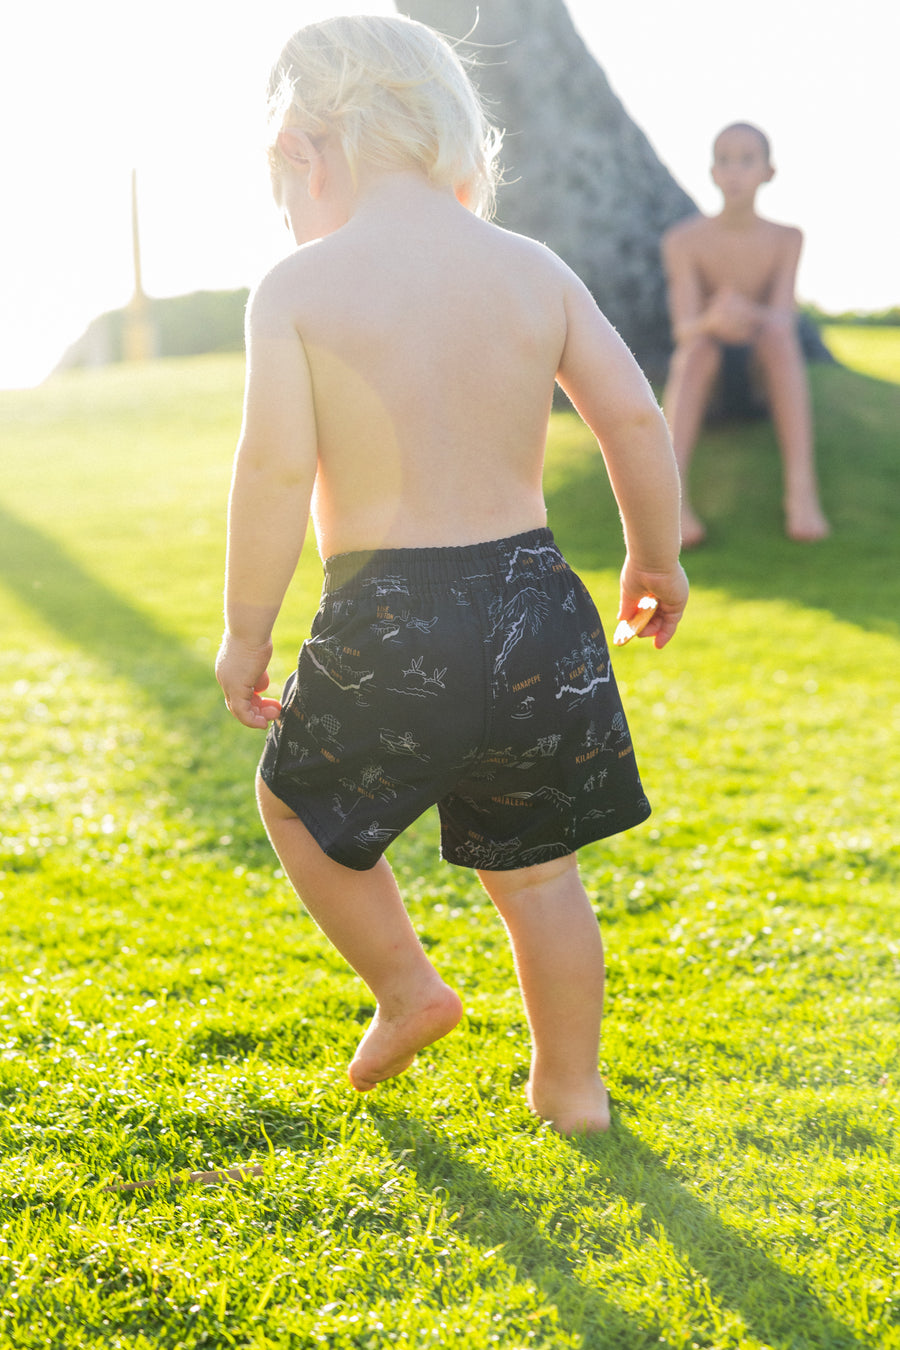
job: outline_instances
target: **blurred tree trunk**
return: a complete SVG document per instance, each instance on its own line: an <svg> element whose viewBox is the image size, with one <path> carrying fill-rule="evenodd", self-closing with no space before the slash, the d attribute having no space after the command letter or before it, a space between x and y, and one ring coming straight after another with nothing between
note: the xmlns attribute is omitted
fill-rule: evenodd
<svg viewBox="0 0 900 1350"><path fill-rule="evenodd" d="M498 220L508 228L546 242L577 272L652 378L663 375L671 343L658 241L665 228L697 208L660 161L643 132L631 120L575 28L563 0L398 0L398 9L453 38L470 38L462 52L474 51L479 63L472 74L487 102L492 120L506 131L502 158L507 182L498 195Z"/></svg>

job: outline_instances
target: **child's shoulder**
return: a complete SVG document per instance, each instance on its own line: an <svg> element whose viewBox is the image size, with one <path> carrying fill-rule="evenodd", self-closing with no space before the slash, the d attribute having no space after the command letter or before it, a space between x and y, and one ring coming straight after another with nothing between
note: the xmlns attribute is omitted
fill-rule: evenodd
<svg viewBox="0 0 900 1350"><path fill-rule="evenodd" d="M796 226L773 221L760 217L758 221L758 230L756 250L761 256L768 256L775 265L796 266L803 246L803 232Z"/></svg>
<svg viewBox="0 0 900 1350"><path fill-rule="evenodd" d="M803 238L803 231L798 226L773 221L760 217L760 223L765 226L773 240L786 245L802 242Z"/></svg>
<svg viewBox="0 0 900 1350"><path fill-rule="evenodd" d="M248 302L248 314L276 310L284 303L296 277L305 271L305 266L302 256L310 246L304 245L275 262L257 281L250 291Z"/></svg>
<svg viewBox="0 0 900 1350"><path fill-rule="evenodd" d="M699 212L677 221L663 232L662 245L665 250L677 252L691 251L696 245L702 245L704 241L714 236L716 230L714 218Z"/></svg>
<svg viewBox="0 0 900 1350"><path fill-rule="evenodd" d="M301 296L308 302L319 296L335 299L362 273L371 273L372 258L378 256L382 269L389 263L395 266L396 275L414 279L418 267L433 266L437 254L449 268L457 264L469 270L481 266L498 285L505 274L515 279L523 287L538 285L564 288L577 279L566 263L544 243L465 213L464 217L429 234L424 242L420 231L409 235L400 226L387 238L384 232L370 239L358 232L344 236L341 229L321 239L304 244L276 263L256 285L250 296L251 311L293 307Z"/></svg>
<svg viewBox="0 0 900 1350"><path fill-rule="evenodd" d="M699 211L682 218L666 228L663 233L663 239L675 239L689 237L705 231L712 222L711 218Z"/></svg>
<svg viewBox="0 0 900 1350"><path fill-rule="evenodd" d="M349 268L341 267L339 254L336 258L332 245L333 235L301 245L276 262L261 278L250 292L247 309L247 326L260 330L269 326L276 328L287 324L294 325L305 313L326 307L352 285Z"/></svg>
<svg viewBox="0 0 900 1350"><path fill-rule="evenodd" d="M484 230L487 244L519 265L532 268L548 277L565 282L573 278L574 274L569 266L546 244L528 236L512 232L492 222L478 221L478 225Z"/></svg>
<svg viewBox="0 0 900 1350"><path fill-rule="evenodd" d="M251 292L250 300L277 302L278 298L283 296L295 279L321 275L323 267L328 270L328 238L305 243L295 248L273 264L257 283Z"/></svg>

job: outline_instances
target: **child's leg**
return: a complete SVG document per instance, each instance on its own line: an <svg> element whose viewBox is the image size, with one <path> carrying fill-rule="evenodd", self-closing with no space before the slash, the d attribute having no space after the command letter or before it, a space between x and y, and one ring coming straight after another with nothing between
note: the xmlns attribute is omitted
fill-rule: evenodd
<svg viewBox="0 0 900 1350"><path fill-rule="evenodd" d="M775 321L762 329L753 346L763 371L775 429L782 455L784 476L786 529L788 536L796 540L807 541L821 539L829 534L829 526L820 506L814 461L812 418L804 360L793 322Z"/></svg>
<svg viewBox="0 0 900 1350"><path fill-rule="evenodd" d="M534 1110L563 1134L609 1128L609 1098L597 1068L604 989L603 949L598 923L578 874L575 854L542 865L510 871L485 871L478 874L508 930L532 1037L532 1060L527 1099Z"/></svg>
<svg viewBox="0 0 900 1350"><path fill-rule="evenodd" d="M722 358L721 345L714 338L700 337L678 346L672 356L668 381L664 393L663 406L682 480L682 540L684 547L689 548L703 542L705 535L705 528L691 507L688 491L688 470Z"/></svg>
<svg viewBox="0 0 900 1350"><path fill-rule="evenodd" d="M457 994L445 984L429 961L410 922L386 858L369 871L355 871L329 859L300 820L258 778L257 793L260 810L268 835L287 875L312 918L373 993L378 1009L349 1066L350 1082L360 1092L407 1069L419 1050L449 1032L461 1018L462 1006Z"/></svg>

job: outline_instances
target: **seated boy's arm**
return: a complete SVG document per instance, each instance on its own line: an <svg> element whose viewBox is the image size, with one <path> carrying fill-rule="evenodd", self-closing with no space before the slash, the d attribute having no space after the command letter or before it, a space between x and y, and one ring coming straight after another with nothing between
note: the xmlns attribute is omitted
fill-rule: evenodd
<svg viewBox="0 0 900 1350"><path fill-rule="evenodd" d="M597 437L623 522L627 554L622 576L620 618L632 618L642 595L652 591L660 604L645 632L660 648L673 636L687 600L688 584L678 561L680 542L680 487L679 476L666 425L656 399L636 361L579 280L571 275L565 294L566 340L556 378L587 425Z"/></svg>
<svg viewBox="0 0 900 1350"><path fill-rule="evenodd" d="M667 298L673 338L676 344L684 343L707 332L704 292L694 256L682 229L676 227L663 236L661 250L667 287Z"/></svg>
<svg viewBox="0 0 900 1350"><path fill-rule="evenodd" d="M317 461L317 441L311 380L302 341L281 298L282 286L271 273L250 299L247 326L247 373L243 423L235 461L229 502L225 599L225 634L215 669L231 712L248 726L263 726L280 711L277 702L258 697L268 684L267 666L272 652L271 631L298 560L307 526Z"/></svg>
<svg viewBox="0 0 900 1350"><path fill-rule="evenodd" d="M772 284L763 309L764 321L793 325L796 311L796 280L803 242L802 232L795 227L782 227L778 260Z"/></svg>

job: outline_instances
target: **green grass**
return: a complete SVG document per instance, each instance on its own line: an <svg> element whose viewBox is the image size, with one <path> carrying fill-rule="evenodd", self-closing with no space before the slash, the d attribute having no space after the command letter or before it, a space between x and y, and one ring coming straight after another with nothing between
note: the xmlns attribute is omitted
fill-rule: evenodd
<svg viewBox="0 0 900 1350"><path fill-rule="evenodd" d="M253 813L250 784L260 741L226 716L210 671L219 630L224 504L240 408L241 360L225 356L67 376L33 392L1 395L0 664L2 668L0 878L6 933L0 992L0 1344L16 1347L384 1347L780 1350L900 1347L900 1163L897 1140L900 744L898 466L894 442L900 399L876 349L869 370L813 369L823 495L836 532L821 545L793 546L780 534L778 457L767 425L711 431L697 450L696 495L711 541L687 561L695 590L681 634L662 654L636 642L616 659L654 815L644 827L581 855L606 939L610 983L602 1062L615 1102L611 1135L588 1143L564 1141L530 1117L521 1098L529 1044L501 926L469 873L441 866L431 816L394 846L392 857L427 948L466 1000L464 1024L400 1079L361 1099L346 1086L345 1064L372 1010L366 993L294 902ZM617 517L590 441L569 414L554 418L548 480L551 522L611 622L621 548ZM287 674L318 595L318 562L310 546L285 609L274 671ZM243 1184L109 1192L111 1182L245 1163L264 1170Z"/></svg>
<svg viewBox="0 0 900 1350"><path fill-rule="evenodd" d="M857 325L834 325L825 327L823 334L826 343L837 359L851 369L887 381L900 383L900 327L888 327Z"/></svg>

